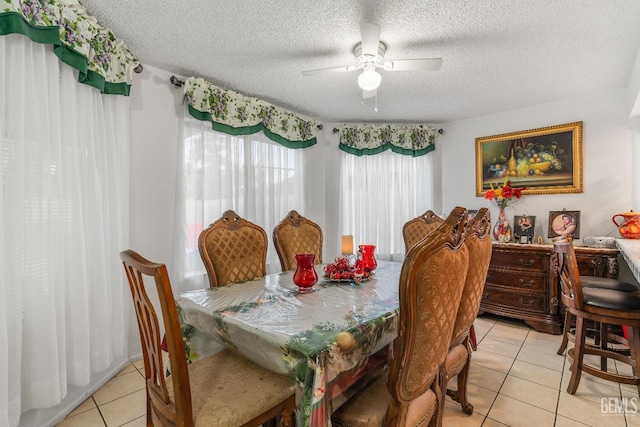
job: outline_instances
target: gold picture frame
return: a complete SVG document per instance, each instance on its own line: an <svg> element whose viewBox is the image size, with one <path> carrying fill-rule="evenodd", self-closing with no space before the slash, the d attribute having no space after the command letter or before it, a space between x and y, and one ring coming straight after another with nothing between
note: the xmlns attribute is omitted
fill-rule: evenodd
<svg viewBox="0 0 640 427"><path fill-rule="evenodd" d="M527 187L522 194L583 193L583 121L576 122L491 136L476 138L476 196L483 196L488 189L504 183L505 178L511 181L511 187Z"/></svg>

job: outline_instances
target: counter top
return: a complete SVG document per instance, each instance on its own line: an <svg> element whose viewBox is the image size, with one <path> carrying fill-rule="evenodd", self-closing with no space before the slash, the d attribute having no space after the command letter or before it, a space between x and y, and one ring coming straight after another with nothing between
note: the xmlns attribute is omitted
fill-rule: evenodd
<svg viewBox="0 0 640 427"><path fill-rule="evenodd" d="M616 243L622 255L636 279L640 282L640 240L619 238L616 239Z"/></svg>

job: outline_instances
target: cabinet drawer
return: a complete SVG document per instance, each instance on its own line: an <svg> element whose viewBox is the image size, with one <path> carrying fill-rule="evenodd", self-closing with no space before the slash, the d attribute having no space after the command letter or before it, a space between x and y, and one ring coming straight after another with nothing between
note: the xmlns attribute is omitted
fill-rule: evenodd
<svg viewBox="0 0 640 427"><path fill-rule="evenodd" d="M493 251L490 263L490 265L495 267L522 268L532 269L537 271L546 272L549 264L548 257L539 254L519 253L513 253L501 251Z"/></svg>
<svg viewBox="0 0 640 427"><path fill-rule="evenodd" d="M501 271L491 268L490 268L487 274L486 283L506 287L513 288L515 292L523 290L545 294L547 291L546 277L538 274L526 274L526 272L522 270L514 271Z"/></svg>
<svg viewBox="0 0 640 427"><path fill-rule="evenodd" d="M485 288L481 302L486 304L499 305L506 307L510 310L518 310L542 313L546 313L546 297L542 296L520 295L501 291L489 288Z"/></svg>

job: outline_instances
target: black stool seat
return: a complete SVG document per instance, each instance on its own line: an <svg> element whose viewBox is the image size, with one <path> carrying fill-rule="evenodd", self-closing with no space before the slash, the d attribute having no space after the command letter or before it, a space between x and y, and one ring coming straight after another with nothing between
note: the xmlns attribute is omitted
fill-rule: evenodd
<svg viewBox="0 0 640 427"><path fill-rule="evenodd" d="M619 311L624 312L632 312L637 311L640 315L640 292L624 292L610 289L594 288L582 288L585 307L586 310L590 306Z"/></svg>
<svg viewBox="0 0 640 427"><path fill-rule="evenodd" d="M632 283L621 281L617 279L599 277L585 276L580 276L581 283L583 288L601 288L614 290L624 292L640 292L640 286Z"/></svg>
<svg viewBox="0 0 640 427"><path fill-rule="evenodd" d="M636 284L622 281L617 279L589 276L580 276L580 280L583 291L584 290L596 288L617 291L625 293L640 293L640 286ZM568 310L565 315L565 318L563 334L563 339L559 348L556 354L563 354L567 347L569 341L574 339L571 327L574 318ZM595 333L599 334L603 326L601 324L597 323L593 329L589 329L591 334ZM620 337L616 337L613 341L620 341ZM596 338L596 343L600 342L598 338ZM607 329L606 324L604 329Z"/></svg>

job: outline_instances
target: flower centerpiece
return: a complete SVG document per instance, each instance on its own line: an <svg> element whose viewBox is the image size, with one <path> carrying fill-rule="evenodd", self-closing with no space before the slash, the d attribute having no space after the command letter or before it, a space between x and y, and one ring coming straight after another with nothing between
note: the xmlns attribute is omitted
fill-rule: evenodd
<svg viewBox="0 0 640 427"><path fill-rule="evenodd" d="M511 204L511 202L522 197L522 191L528 187L512 187L510 181L505 177L504 183L496 188L490 183L491 189L486 191L484 197L489 200L495 200L496 203L500 210L498 219L493 229L493 234L495 239L502 243L511 241L511 227L505 215L504 209Z"/></svg>

